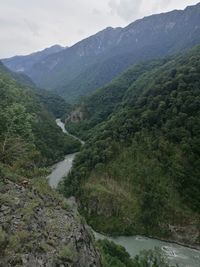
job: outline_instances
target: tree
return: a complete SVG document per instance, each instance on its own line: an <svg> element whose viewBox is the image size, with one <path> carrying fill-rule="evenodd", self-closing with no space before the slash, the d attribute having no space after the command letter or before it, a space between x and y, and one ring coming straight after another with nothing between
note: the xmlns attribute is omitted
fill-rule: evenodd
<svg viewBox="0 0 200 267"><path fill-rule="evenodd" d="M5 109L1 111L1 126L3 123L4 127L0 131L0 157L1 161L6 163L15 161L18 157L22 157L25 153L26 155L28 145L33 139L31 124L32 116L28 113L26 111L25 107L20 104L15 103Z"/></svg>

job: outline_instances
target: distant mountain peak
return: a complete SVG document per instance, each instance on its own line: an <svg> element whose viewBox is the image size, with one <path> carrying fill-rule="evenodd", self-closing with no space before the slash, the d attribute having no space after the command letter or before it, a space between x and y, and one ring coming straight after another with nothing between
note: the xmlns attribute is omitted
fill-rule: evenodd
<svg viewBox="0 0 200 267"><path fill-rule="evenodd" d="M11 58L6 59L2 59L2 62L11 70L17 72L23 72L28 74L28 73L33 66L33 65L38 63L38 62L43 60L46 57L50 55L55 54L62 51L62 50L67 49L67 47L63 47L57 44L50 47L44 49L40 51L32 53L28 55L20 56L15 56Z"/></svg>
<svg viewBox="0 0 200 267"><path fill-rule="evenodd" d="M108 27L97 33L81 41L66 49L56 45L38 53L22 58L18 61L14 58L2 62L9 68L16 71L17 70L23 69L26 74L30 76L37 85L57 92L68 99L68 101L77 97L83 96L102 86L120 74L131 65L148 59L163 57L177 53L194 46L200 43L200 10L199 12L200 2L197 5L191 6L183 10L176 10L165 13L152 15L136 21L123 28L117 27L118 28ZM61 51L53 52L57 49Z"/></svg>
<svg viewBox="0 0 200 267"><path fill-rule="evenodd" d="M56 45L53 45L44 49L45 50L42 50L39 52L50 51L53 53L56 52L54 53L59 52L64 49L68 47L64 47L58 44L54 44Z"/></svg>

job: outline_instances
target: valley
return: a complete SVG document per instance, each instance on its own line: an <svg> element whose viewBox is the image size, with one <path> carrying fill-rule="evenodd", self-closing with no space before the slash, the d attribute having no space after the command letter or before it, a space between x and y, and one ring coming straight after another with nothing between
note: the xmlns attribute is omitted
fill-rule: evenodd
<svg viewBox="0 0 200 267"><path fill-rule="evenodd" d="M155 239L151 239L143 236L127 236L112 237L100 234L93 231L94 235L97 240L102 239L107 239L114 242L119 245L125 247L128 252L133 258L139 254L142 250L148 250L156 248L160 248L163 252L163 253L169 260L171 264L177 264L181 267L187 267L190 263L194 267L198 267L200 258L200 251L172 243L161 241ZM67 176L71 169L73 161L76 155L76 154L66 155L65 160L53 166L53 170L51 174L47 178L50 186L55 189L62 180L64 176ZM62 130L65 134L68 134L65 129L65 125L61 121L57 119L56 122L57 124ZM72 201L72 207L77 205ZM71 203L71 200L69 199L69 203ZM76 136L73 137L77 138Z"/></svg>
<svg viewBox="0 0 200 267"><path fill-rule="evenodd" d="M18 48L14 46L14 42L1 42L5 52L0 50L2 57L0 61L0 267L200 267L200 3L188 6L170 1L165 3L144 5L146 0L137 2L138 9L132 10L138 20L128 19L121 23L127 13L122 13L125 1L101 0L105 4L103 13L95 8L92 12L88 5L95 5L95 1L83 2L88 8L87 13L81 1L81 13L72 24L74 11L79 12L72 2L63 1L63 11L61 3L43 3L40 7L31 0L26 8L34 14L45 8L43 24L32 15L29 21L20 17L16 27L20 28L23 45L17 44L31 54L14 56ZM104 16L113 25L123 25L120 27L105 27ZM56 19L47 13L52 4L52 15L58 14ZM41 44L45 44L49 48L42 49ZM44 26L47 30L47 34L41 31ZM91 35L93 25L97 30ZM32 52L34 47L39 47L37 52ZM14 20L8 26L13 29ZM61 22L69 20L69 26ZM70 40L70 45L62 44ZM11 45L13 52L9 58ZM148 5L152 8L147 13ZM183 9L172 9L179 6ZM76 26L77 30L70 32ZM148 16L142 17L143 12ZM132 3L125 4L132 7ZM64 28L68 28L67 35ZM118 23L113 22L118 18Z"/></svg>
<svg viewBox="0 0 200 267"><path fill-rule="evenodd" d="M114 235L129 235L140 234L177 241L184 244L199 245L199 190L199 154L198 150L199 128L199 46L185 54L177 56L169 61L149 64L152 68L140 73L140 65L129 70L114 82L96 92L77 107L84 115L82 120L67 122L68 129L73 133L77 132L87 142L77 156L71 172L64 181L63 193L67 196L74 195L79 199L81 212L91 226L98 231ZM190 120L197 122L188 127ZM128 76L133 78L129 83ZM188 177L193 177L191 181Z"/></svg>

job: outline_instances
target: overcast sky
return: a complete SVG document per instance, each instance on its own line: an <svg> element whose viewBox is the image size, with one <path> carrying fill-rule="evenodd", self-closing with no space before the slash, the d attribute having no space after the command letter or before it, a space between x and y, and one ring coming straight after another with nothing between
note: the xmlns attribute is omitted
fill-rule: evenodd
<svg viewBox="0 0 200 267"><path fill-rule="evenodd" d="M117 27L124 26L137 19L155 13L165 12L175 9L183 9L188 5L197 4L200 0L0 0L0 58L12 56L18 54L25 54L45 48L54 44L60 44L64 46L69 46L84 38L89 36L109 26Z"/></svg>

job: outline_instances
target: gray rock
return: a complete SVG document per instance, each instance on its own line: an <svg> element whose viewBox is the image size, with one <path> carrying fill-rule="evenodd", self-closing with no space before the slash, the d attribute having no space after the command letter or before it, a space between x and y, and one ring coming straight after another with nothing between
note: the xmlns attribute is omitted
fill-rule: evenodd
<svg viewBox="0 0 200 267"><path fill-rule="evenodd" d="M55 267L59 266L76 267L100 267L100 256L93 243L93 239L83 223L77 210L74 206L71 211L65 209L59 204L66 201L54 192L47 186L48 194L44 193L37 187L33 183L32 187L26 188L19 186L12 182L8 182L7 186L9 190L5 193L8 199L8 195L13 199L17 199L18 201L10 202L10 204L1 206L0 226L3 226L0 231L0 237L6 235L9 243L6 248L1 248L3 257L0 257L0 266L12 267L16 265L26 267ZM0 198L6 197L3 192Z"/></svg>

